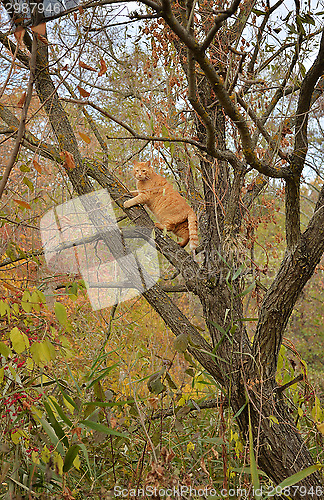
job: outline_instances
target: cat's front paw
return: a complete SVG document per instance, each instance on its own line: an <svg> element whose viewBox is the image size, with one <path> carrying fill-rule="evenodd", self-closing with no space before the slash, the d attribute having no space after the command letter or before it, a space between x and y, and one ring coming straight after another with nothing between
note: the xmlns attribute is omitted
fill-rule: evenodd
<svg viewBox="0 0 324 500"><path fill-rule="evenodd" d="M132 200L128 200L124 202L124 208L130 208L132 205Z"/></svg>

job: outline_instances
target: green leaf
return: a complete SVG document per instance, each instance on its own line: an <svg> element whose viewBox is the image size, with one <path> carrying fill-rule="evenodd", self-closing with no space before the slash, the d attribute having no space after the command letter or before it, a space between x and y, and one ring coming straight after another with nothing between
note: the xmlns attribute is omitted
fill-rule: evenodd
<svg viewBox="0 0 324 500"><path fill-rule="evenodd" d="M55 313L57 319L61 325L66 327L68 323L67 316L67 312L65 307L62 303L58 302L56 302L54 307Z"/></svg>
<svg viewBox="0 0 324 500"><path fill-rule="evenodd" d="M63 421L70 427L72 427L72 422L68 417L63 411L61 407L53 396L50 396L49 399L50 401L54 406L57 412Z"/></svg>
<svg viewBox="0 0 324 500"><path fill-rule="evenodd" d="M3 316L7 313L10 309L7 303L1 300L0 303L0 315Z"/></svg>
<svg viewBox="0 0 324 500"><path fill-rule="evenodd" d="M45 418L46 417L40 417L40 422L47 435L50 439L52 443L57 450L61 455L62 457L64 454L64 449L62 444L58 438L53 428L52 427Z"/></svg>
<svg viewBox="0 0 324 500"><path fill-rule="evenodd" d="M27 173L31 171L31 169L25 164L21 164L20 167L19 166L21 172Z"/></svg>
<svg viewBox="0 0 324 500"><path fill-rule="evenodd" d="M58 438L63 442L66 447L69 445L67 437L64 432L61 426L55 417L55 416L50 405L45 401L44 400L44 405L50 422Z"/></svg>
<svg viewBox="0 0 324 500"><path fill-rule="evenodd" d="M189 335L186 333L182 333L176 337L173 341L173 346L176 351L180 353L184 353L186 351L189 344L189 339L190 341Z"/></svg>
<svg viewBox="0 0 324 500"><path fill-rule="evenodd" d="M29 292L26 290L23 294L21 304L23 310L27 313L31 312L32 308L32 304L30 302L31 297L30 296Z"/></svg>
<svg viewBox="0 0 324 500"><path fill-rule="evenodd" d="M0 342L0 354L1 354L6 358L7 358L12 355L12 351L11 350L4 342Z"/></svg>
<svg viewBox="0 0 324 500"><path fill-rule="evenodd" d="M250 406L248 405L249 427L249 443L250 459L250 463L252 480L253 488L254 486L255 496L256 500L262 499L261 498L261 493L257 494L256 491L260 491L260 484L257 466L254 453L253 440L252 428L250 412Z"/></svg>
<svg viewBox="0 0 324 500"><path fill-rule="evenodd" d="M252 291L254 289L256 285L255 281L253 281L244 291L239 294L240 297L242 297L246 295Z"/></svg>
<svg viewBox="0 0 324 500"><path fill-rule="evenodd" d="M161 378L164 373L164 369L160 371L151 375L147 383L147 386L150 392L155 394L157 395L165 391L166 390L166 386L162 383Z"/></svg>
<svg viewBox="0 0 324 500"><path fill-rule="evenodd" d="M278 485L275 489L275 491L279 490L279 488L283 489L283 488L295 485L297 483L300 481L323 467L322 465L318 464L319 465L314 465L300 471L287 478ZM268 495L265 496L265 499L270 497L269 493Z"/></svg>
<svg viewBox="0 0 324 500"><path fill-rule="evenodd" d="M34 186L32 182L26 177L24 177L23 180L24 184L29 188L29 190L33 192L34 190Z"/></svg>
<svg viewBox="0 0 324 500"><path fill-rule="evenodd" d="M103 378L107 376L107 374L117 366L120 364L116 363L111 366L103 370L101 374L96 378L92 380L90 384L89 384L87 388L89 389L90 388L98 381L99 381Z"/></svg>
<svg viewBox="0 0 324 500"><path fill-rule="evenodd" d="M105 425L94 422L90 420L85 420L80 422L80 424L82 424L92 429L93 430L105 433L105 434L112 435L125 438L129 438L127 434L121 433L113 429L108 427Z"/></svg>
<svg viewBox="0 0 324 500"><path fill-rule="evenodd" d="M63 471L64 472L68 472L72 466L75 459L80 449L80 446L77 444L75 444L71 446L67 452L64 460Z"/></svg>

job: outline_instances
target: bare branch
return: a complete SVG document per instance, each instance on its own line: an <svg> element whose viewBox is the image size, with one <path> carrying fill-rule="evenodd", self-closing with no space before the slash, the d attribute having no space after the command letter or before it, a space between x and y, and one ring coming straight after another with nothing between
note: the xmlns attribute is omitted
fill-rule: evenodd
<svg viewBox="0 0 324 500"><path fill-rule="evenodd" d="M220 13L216 16L214 21L214 25L207 34L205 39L201 45L201 49L204 53L212 42L217 32L221 27L226 19L227 19L235 13L238 8L240 3L241 3L241 0L233 0L233 1L230 7L226 10Z"/></svg>
<svg viewBox="0 0 324 500"><path fill-rule="evenodd" d="M2 196L11 172L15 164L17 157L25 132L25 128L28 110L31 100L35 77L36 62L37 46L37 38L36 34L33 34L33 38L32 51L30 61L30 75L26 95L25 101L23 105L19 127L17 133L16 141L8 162L7 166L4 172L0 185L0 199ZM19 52L17 48L15 53Z"/></svg>

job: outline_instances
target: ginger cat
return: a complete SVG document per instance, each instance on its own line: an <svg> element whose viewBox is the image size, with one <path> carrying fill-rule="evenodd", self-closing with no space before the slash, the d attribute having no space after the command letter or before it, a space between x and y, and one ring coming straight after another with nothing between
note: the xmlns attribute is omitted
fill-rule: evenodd
<svg viewBox="0 0 324 500"><path fill-rule="evenodd" d="M194 251L198 245L198 227L196 214L184 199L165 178L156 173L151 166L150 161L145 162L134 162L133 174L137 181L137 196L124 202L124 207L129 208L138 204L145 204L155 215L159 222L155 224L159 229L171 231L182 239L179 244L181 247L185 247L190 240L190 249Z"/></svg>

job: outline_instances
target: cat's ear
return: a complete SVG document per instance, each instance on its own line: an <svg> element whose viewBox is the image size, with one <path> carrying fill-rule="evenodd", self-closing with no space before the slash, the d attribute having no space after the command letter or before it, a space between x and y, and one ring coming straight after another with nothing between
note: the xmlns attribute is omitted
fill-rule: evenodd
<svg viewBox="0 0 324 500"><path fill-rule="evenodd" d="M146 161L144 165L147 167L151 168L151 163L149 159L147 162Z"/></svg>

